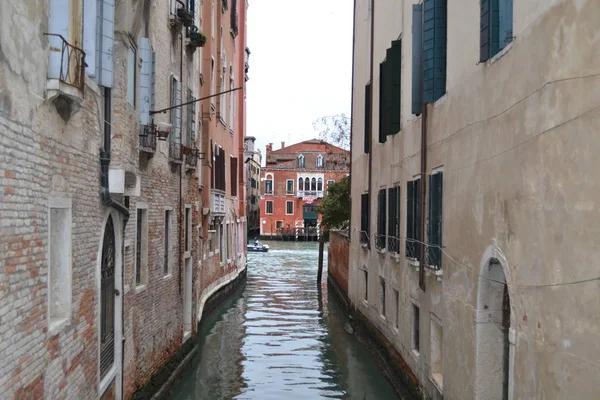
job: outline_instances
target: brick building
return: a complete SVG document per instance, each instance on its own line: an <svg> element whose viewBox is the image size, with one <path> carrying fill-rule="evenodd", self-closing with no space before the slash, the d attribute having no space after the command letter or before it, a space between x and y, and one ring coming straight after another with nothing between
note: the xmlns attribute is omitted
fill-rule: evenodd
<svg viewBox="0 0 600 400"><path fill-rule="evenodd" d="M247 181L246 186L247 236L254 237L260 234L260 183L262 156L260 150L255 148L255 138L250 136L245 138L245 147L244 158L246 166Z"/></svg>
<svg viewBox="0 0 600 400"><path fill-rule="evenodd" d="M245 188L245 171L232 160L242 156L246 105L240 91L180 107L182 103L244 84L246 71L246 1L201 2L189 0L183 3L167 0L153 2L92 0L51 0L41 5L33 1L10 0L0 3L0 15L12 15L15 19L0 26L0 277L0 392L8 398L21 398L25 393L34 398L132 398L177 352L195 330L207 298L245 270L245 246L235 240L216 242L209 230L210 224L241 239L245 221L244 194L235 195ZM219 170L209 156L215 152L209 144L218 143L229 157L226 166L237 181L222 194L223 203L212 202L211 178ZM220 261L218 254L228 254L226 263Z"/></svg>
<svg viewBox="0 0 600 400"><path fill-rule="evenodd" d="M273 150L271 143L266 146L266 165L261 172L262 190L261 188L260 213L261 235L270 237L285 233L311 231L318 232L320 224L320 217L315 211L315 204L326 194L328 185L339 180L349 174L350 152L321 140L312 139L286 147L283 141L279 150Z"/></svg>

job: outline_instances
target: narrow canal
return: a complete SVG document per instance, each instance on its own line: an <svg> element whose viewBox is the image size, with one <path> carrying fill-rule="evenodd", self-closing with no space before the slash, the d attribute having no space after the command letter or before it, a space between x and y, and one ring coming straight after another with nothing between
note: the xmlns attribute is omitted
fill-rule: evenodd
<svg viewBox="0 0 600 400"><path fill-rule="evenodd" d="M344 329L347 316L335 295L327 293L325 283L323 294L319 294L316 283L318 256L318 245L314 243L271 242L269 253L249 253L247 283L206 319L199 334L199 347L191 366L176 386L170 399L305 399L328 398L359 399L396 399L397 395L372 358L366 348Z"/></svg>

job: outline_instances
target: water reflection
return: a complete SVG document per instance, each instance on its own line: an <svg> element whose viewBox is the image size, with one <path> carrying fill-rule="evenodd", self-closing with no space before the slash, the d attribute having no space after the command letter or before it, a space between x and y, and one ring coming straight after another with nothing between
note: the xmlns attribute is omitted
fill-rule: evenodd
<svg viewBox="0 0 600 400"><path fill-rule="evenodd" d="M204 323L201 332L198 352L188 373L184 375L171 398L180 399L303 399L328 398L361 399L391 399L397 398L390 384L379 371L366 349L344 330L346 315L336 299L327 294L325 282L323 294L318 293L316 282L318 255L317 243L274 242L268 253L249 254L247 283L240 293L225 303Z"/></svg>

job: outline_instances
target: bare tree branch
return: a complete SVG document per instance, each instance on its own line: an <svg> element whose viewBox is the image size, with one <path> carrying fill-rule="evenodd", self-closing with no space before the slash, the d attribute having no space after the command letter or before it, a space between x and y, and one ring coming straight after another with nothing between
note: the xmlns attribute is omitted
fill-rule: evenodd
<svg viewBox="0 0 600 400"><path fill-rule="evenodd" d="M322 117L313 122L313 127L319 134L319 139L323 140L346 150L350 150L350 141L351 119L342 113L343 114Z"/></svg>

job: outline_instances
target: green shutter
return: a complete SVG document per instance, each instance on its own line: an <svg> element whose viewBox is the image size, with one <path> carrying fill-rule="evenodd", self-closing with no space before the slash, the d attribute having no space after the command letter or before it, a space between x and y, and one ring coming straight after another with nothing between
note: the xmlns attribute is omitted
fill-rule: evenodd
<svg viewBox="0 0 600 400"><path fill-rule="evenodd" d="M423 39L422 32L423 27L422 22L422 4L413 5L412 38L412 113L416 115L420 115L422 106L422 55L423 48L422 37Z"/></svg>
<svg viewBox="0 0 600 400"><path fill-rule="evenodd" d="M386 125L385 116L386 112L385 81L384 77L386 68L386 62L380 63L379 90L379 143L386 143Z"/></svg>
<svg viewBox="0 0 600 400"><path fill-rule="evenodd" d="M401 80L402 40L392 41L392 47L388 51L388 72L390 85L389 88L389 113L388 117L389 125L389 130L388 135L393 135L400 131L401 125Z"/></svg>
<svg viewBox="0 0 600 400"><path fill-rule="evenodd" d="M486 61L490 56L489 41L490 31L490 14L489 10L490 4L490 0L480 0L480 61Z"/></svg>
<svg viewBox="0 0 600 400"><path fill-rule="evenodd" d="M371 82L365 86L365 108L364 113L365 111L364 132L364 152L369 154L370 150L371 139L372 121L371 93Z"/></svg>
<svg viewBox="0 0 600 400"><path fill-rule="evenodd" d="M500 35L499 30L500 26L499 9L499 0L490 0L490 37L489 41L490 53L490 57L491 57L498 53L503 46L500 45Z"/></svg>
<svg viewBox="0 0 600 400"><path fill-rule="evenodd" d="M425 103L429 103L434 102L444 95L446 90L446 16L446 0L424 0L424 79L423 83L424 89L424 99Z"/></svg>
<svg viewBox="0 0 600 400"><path fill-rule="evenodd" d="M513 0L500 0L499 5L499 44L501 49L503 48L511 42L512 42L513 32Z"/></svg>

